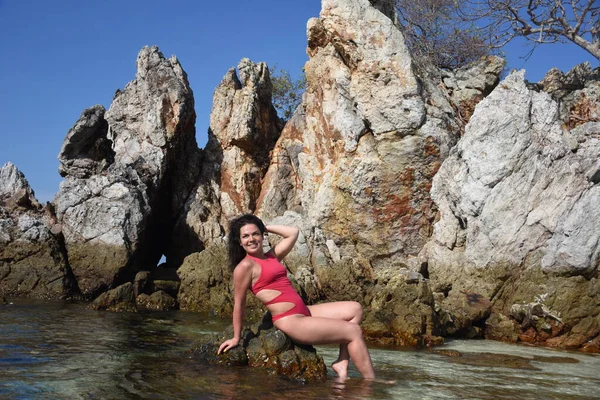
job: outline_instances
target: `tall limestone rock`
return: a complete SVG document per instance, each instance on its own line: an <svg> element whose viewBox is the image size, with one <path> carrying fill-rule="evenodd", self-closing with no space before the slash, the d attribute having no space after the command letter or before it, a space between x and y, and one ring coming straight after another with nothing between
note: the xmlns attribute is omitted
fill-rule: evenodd
<svg viewBox="0 0 600 400"><path fill-rule="evenodd" d="M494 338L600 351L600 285L597 280L600 258L600 86L599 73L584 65L565 76L553 70L539 85L527 85L521 72L513 72L486 98L478 104L462 138L435 176L431 194L441 213L432 238L423 253L435 298L446 317L445 329L447 333L479 333ZM467 312L473 303L487 304L482 312ZM576 75L576 85L571 78Z"/></svg>
<svg viewBox="0 0 600 400"><path fill-rule="evenodd" d="M326 299L355 298L370 304L388 305L379 316L377 335L396 335L401 343L413 343L401 337L415 337L433 329L433 300L427 297L426 282L408 273L409 269L419 271L417 256L430 237L436 210L429 193L433 177L459 137L461 129L448 96L433 82L420 75L405 45L403 37L391 19L366 0L323 0L320 18L309 20L307 30L309 60L305 66L307 85L302 104L285 127L275 148L258 204L258 213L268 220L300 224L306 239L306 253L287 256L292 270L313 272L316 280L308 280L307 292L320 292ZM383 292L375 289L403 269L415 292L411 301L418 299L425 305L408 317L389 301L402 301L395 294L379 299ZM403 326L399 321L412 319L414 327ZM406 281L398 282L394 278L399 294Z"/></svg>
<svg viewBox="0 0 600 400"><path fill-rule="evenodd" d="M280 134L283 125L271 102L272 86L267 65L263 63L254 63L248 59L242 59L236 69L232 68L228 71L214 93L210 120L209 139L202 156L202 171L195 193L189 200L177 226L173 247L168 256L172 255L178 266L184 257L222 239L224 230L231 218L242 213L253 212L261 189L261 183L269 164L269 154Z"/></svg>
<svg viewBox="0 0 600 400"><path fill-rule="evenodd" d="M36 199L34 194L23 174L11 163L7 163L0 170L0 296L9 296L47 298L62 298L79 293L77 286L69 267L62 243L62 238L56 224L51 208L41 206Z"/></svg>
<svg viewBox="0 0 600 400"><path fill-rule="evenodd" d="M195 184L198 172L198 151L195 139L195 116L193 95L185 73L176 58L165 59L156 47L144 47L137 56L137 77L122 90L117 92L107 113L100 105L86 110L67 135L59 156L61 174L65 177L54 200L66 243L70 265L84 295L93 295L132 278L138 269L155 266L167 249L175 219Z"/></svg>

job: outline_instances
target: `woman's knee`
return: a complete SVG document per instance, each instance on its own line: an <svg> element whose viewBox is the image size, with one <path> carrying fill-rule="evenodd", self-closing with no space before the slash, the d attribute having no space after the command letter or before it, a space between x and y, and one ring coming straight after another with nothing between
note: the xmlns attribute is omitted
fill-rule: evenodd
<svg viewBox="0 0 600 400"><path fill-rule="evenodd" d="M353 301L351 304L352 311L353 317L351 321L352 322L358 324L362 323L363 315L363 309L361 304L357 302Z"/></svg>
<svg viewBox="0 0 600 400"><path fill-rule="evenodd" d="M361 327L357 324L352 323L348 328L348 332L350 337L350 340L362 339L363 335Z"/></svg>

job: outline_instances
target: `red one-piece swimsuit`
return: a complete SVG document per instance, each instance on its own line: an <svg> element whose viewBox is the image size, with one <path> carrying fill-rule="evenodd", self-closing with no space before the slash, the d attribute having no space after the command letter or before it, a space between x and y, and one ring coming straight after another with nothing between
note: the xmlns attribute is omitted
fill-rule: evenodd
<svg viewBox="0 0 600 400"><path fill-rule="evenodd" d="M247 257L257 262L261 268L261 272L258 279L251 288L252 293L255 295L263 289L275 290L281 293L273 299L263 304L267 305L286 302L292 303L293 307L288 311L272 316L272 320L275 321L286 316L298 314L309 316L311 315L310 311L304 303L302 299L293 287L287 276L286 269L271 252L265 254L266 260L248 255Z"/></svg>

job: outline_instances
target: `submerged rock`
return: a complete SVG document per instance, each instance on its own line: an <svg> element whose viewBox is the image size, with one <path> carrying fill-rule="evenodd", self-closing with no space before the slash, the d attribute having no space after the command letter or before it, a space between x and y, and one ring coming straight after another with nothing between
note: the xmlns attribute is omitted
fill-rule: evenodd
<svg viewBox="0 0 600 400"><path fill-rule="evenodd" d="M318 355L313 347L294 343L282 332L276 329L272 324L270 315L268 312L261 322L252 330L245 328L242 335L242 340L239 346L217 356L218 348L223 341L232 337L232 328L204 343L200 344L189 352L189 357L209 363L236 366L246 366L265 369L269 372L287 376L292 379L305 382L322 380L326 379L327 370L322 357Z"/></svg>

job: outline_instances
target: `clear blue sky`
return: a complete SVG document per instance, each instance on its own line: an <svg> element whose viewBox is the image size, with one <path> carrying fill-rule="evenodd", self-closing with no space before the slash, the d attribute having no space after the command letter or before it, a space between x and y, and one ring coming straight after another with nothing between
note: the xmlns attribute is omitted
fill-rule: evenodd
<svg viewBox="0 0 600 400"><path fill-rule="evenodd" d="M188 76L195 96L197 117L196 132L200 148L205 144L213 92L228 69L245 56L256 62L263 61L287 70L297 77L306 61L306 21L320 13L320 0L311 0L163 1L118 0L95 1L67 0L0 0L0 154L0 166L10 160L23 172L41 201L51 200L58 189L59 181L57 154L67 132L85 108L99 103L108 108L116 89L124 87L135 75L135 58L143 45L158 45L165 56L177 55ZM539 47L526 64L521 58L528 50L517 43L505 50L511 68L526 68L528 80L537 81L554 65L565 71L582 61L591 61L594 67L599 63L574 45Z"/></svg>

